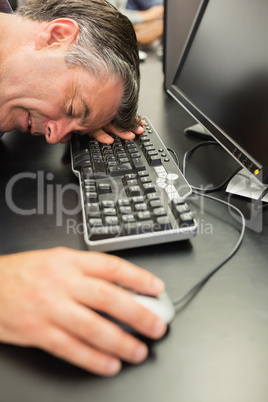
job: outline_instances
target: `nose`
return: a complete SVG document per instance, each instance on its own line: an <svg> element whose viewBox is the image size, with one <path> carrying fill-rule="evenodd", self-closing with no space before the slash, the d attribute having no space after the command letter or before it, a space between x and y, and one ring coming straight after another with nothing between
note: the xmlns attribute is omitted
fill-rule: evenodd
<svg viewBox="0 0 268 402"><path fill-rule="evenodd" d="M49 121L47 124L45 133L46 141L51 144L56 144L60 142L65 142L69 140L71 136L71 132L75 130L74 124L72 122L68 121L68 122L62 120L60 121Z"/></svg>

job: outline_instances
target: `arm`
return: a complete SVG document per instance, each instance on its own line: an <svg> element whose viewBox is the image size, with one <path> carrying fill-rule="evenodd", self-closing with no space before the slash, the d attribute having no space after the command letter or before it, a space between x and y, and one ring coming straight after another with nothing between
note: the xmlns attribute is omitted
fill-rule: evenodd
<svg viewBox="0 0 268 402"><path fill-rule="evenodd" d="M95 252L83 252L62 248L40 251L34 251L4 256L0 256L0 341L25 346L37 347L80 367L98 374L109 376L117 373L121 369L121 360L137 364L147 357L147 348L142 342L131 336L114 324L97 314L96 310L106 313L127 324L131 324L135 329L146 336L156 339L164 334L167 327L150 312L133 301L128 292L116 284L144 293L156 295L163 291L164 283L152 274L117 257Z"/></svg>

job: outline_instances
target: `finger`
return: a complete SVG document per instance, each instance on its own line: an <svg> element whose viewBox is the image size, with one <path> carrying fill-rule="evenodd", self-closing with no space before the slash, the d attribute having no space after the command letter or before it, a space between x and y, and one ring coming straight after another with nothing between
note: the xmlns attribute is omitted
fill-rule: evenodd
<svg viewBox="0 0 268 402"><path fill-rule="evenodd" d="M156 295L164 291L165 285L163 281L150 272L139 267L119 257L97 252L80 252L76 251L69 257L74 259L73 263L80 267L86 275L97 277L120 284L123 286L145 294Z"/></svg>
<svg viewBox="0 0 268 402"><path fill-rule="evenodd" d="M128 130L121 130L117 128L112 124L110 124L104 127L104 129L107 133L111 133L123 139L128 140L133 139L135 138L135 134L141 134L144 132L144 128L142 127L147 123L143 120L140 120L139 123L132 131Z"/></svg>
<svg viewBox="0 0 268 402"><path fill-rule="evenodd" d="M77 302L98 311L103 312L130 326L145 336L155 339L162 337L166 331L166 325L148 310L134 301L131 293L115 285L96 278L85 278L78 288L78 285L72 291L73 296Z"/></svg>
<svg viewBox="0 0 268 402"><path fill-rule="evenodd" d="M61 359L62 359L81 368L99 375L106 376L112 376L117 374L121 368L121 363L118 358L102 352L76 338L72 335L59 328L50 326L43 334L43 339L37 346Z"/></svg>
<svg viewBox="0 0 268 402"><path fill-rule="evenodd" d="M68 308L68 319L59 311L54 312L54 315L60 314L54 324L59 325L66 331L76 338L105 354L112 355L115 357L133 364L139 363L147 357L148 349L141 341L125 332L117 325L103 317L97 313L83 306L73 303L69 303Z"/></svg>
<svg viewBox="0 0 268 402"><path fill-rule="evenodd" d="M114 141L114 139L108 134L103 130L101 129L90 133L89 136L93 138L102 143L107 144L112 144Z"/></svg>

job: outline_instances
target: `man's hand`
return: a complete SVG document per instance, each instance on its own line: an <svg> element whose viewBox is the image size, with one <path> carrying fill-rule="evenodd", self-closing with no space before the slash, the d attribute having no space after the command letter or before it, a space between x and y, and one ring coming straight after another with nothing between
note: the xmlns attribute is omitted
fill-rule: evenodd
<svg viewBox="0 0 268 402"><path fill-rule="evenodd" d="M101 253L76 251L62 248L40 251L34 251L4 256L0 256L0 341L25 346L38 347L80 367L100 375L111 376L119 372L122 360L132 363L139 363L145 359L148 353L147 348L142 342L128 334L116 325L99 315L96 311L103 312L129 325L142 334L153 339L161 338L166 330L166 325L150 312L135 302L127 291L117 284L141 293L157 295L164 290L164 283L152 274L122 259Z"/></svg>
<svg viewBox="0 0 268 402"><path fill-rule="evenodd" d="M125 140L132 140L136 137L134 136L137 135L142 134L144 131L143 126L145 125L145 121L141 119L140 125L136 126L138 127L132 131L123 131L118 129L112 124L110 124L106 126L102 129L96 130L95 131L90 133L89 135L97 140L102 143L107 144L111 144L115 141L114 140L109 134L110 133L115 135Z"/></svg>

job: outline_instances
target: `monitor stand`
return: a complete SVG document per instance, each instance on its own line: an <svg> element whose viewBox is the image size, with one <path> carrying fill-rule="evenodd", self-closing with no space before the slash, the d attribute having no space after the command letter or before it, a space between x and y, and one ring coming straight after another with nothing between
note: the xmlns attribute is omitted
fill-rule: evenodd
<svg viewBox="0 0 268 402"><path fill-rule="evenodd" d="M226 192L254 200L258 200L262 193L266 190L268 186L264 184L260 183L260 181L255 178L246 168L242 168L230 181L227 187ZM267 193L261 201L268 202L268 194Z"/></svg>
<svg viewBox="0 0 268 402"><path fill-rule="evenodd" d="M191 134L199 137L203 139L211 139L212 137L210 133L199 123L196 124L189 127L185 128L184 132L186 133L184 134Z"/></svg>

